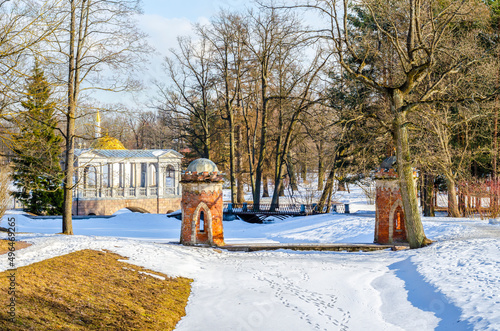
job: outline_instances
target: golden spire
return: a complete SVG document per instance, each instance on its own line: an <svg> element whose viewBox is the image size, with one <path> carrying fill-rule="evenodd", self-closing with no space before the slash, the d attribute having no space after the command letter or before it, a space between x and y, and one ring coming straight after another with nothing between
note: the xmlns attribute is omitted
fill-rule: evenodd
<svg viewBox="0 0 500 331"><path fill-rule="evenodd" d="M96 116L95 131L95 139L99 139L101 136L101 122L100 113L98 109L97 112Z"/></svg>

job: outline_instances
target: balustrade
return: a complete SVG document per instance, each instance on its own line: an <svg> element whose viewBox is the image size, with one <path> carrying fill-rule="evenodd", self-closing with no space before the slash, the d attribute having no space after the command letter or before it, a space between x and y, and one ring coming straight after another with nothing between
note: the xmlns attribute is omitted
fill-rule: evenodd
<svg viewBox="0 0 500 331"><path fill-rule="evenodd" d="M165 195L171 194L175 194L175 187L165 187L164 192Z"/></svg>
<svg viewBox="0 0 500 331"><path fill-rule="evenodd" d="M83 189L82 196L85 198L93 197L97 197L97 190L95 189L85 189L84 191Z"/></svg>
<svg viewBox="0 0 500 331"><path fill-rule="evenodd" d="M175 195L179 193L176 187L165 187L161 190L157 187L137 187L139 188L131 187L124 188L122 187L105 187L107 188L80 189L73 192L73 197L88 198L109 198L113 197L118 198L122 198L126 197L128 198L151 197L171 195Z"/></svg>

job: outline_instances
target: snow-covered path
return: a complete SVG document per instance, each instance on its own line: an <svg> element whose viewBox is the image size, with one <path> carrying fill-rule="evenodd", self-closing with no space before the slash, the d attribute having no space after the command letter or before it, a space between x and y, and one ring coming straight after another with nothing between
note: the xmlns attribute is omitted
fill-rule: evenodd
<svg viewBox="0 0 500 331"><path fill-rule="evenodd" d="M129 258L128 262L170 275L194 278L193 289L187 308L187 314L178 325L177 330L393 330L500 330L499 294L500 282L500 240L498 236L498 227L479 220L426 219L424 223L427 236L438 241L432 246L418 250L393 252L383 251L364 253L310 252L280 251L245 253L168 244L177 230L178 223L168 223L149 214L149 220L143 215L133 215L105 220L90 220L86 224L89 232L96 228L104 235L106 230L117 235L112 236L20 234L17 238L31 242L33 246L17 252L18 267L85 248L107 249ZM332 242L339 238L349 243L373 237L373 219L356 216L323 215L313 218L301 218L264 225L247 224L239 221L225 223L225 234L231 241ZM25 231L34 226L34 221L18 215L19 226ZM148 227L161 228L165 229L158 235L143 230ZM0 271L7 268L6 260L0 260ZM50 227L51 221L43 220L44 226ZM127 238L122 226L133 238Z"/></svg>
<svg viewBox="0 0 500 331"><path fill-rule="evenodd" d="M206 326L208 330L319 330L364 329L368 326L373 330L399 329L394 324L402 321L385 317L381 309L383 304L380 293L388 291L397 296L405 296L404 290L396 283L394 275L388 275L385 257L372 259L368 254L359 254L355 257L344 254L298 254L286 252L261 253L241 253L228 255L222 253L213 264L216 268L212 268L199 276L204 279L207 274L208 283L200 280L188 308L188 315L201 315L197 318L186 318L179 325L178 330L201 330ZM409 315L408 325L430 328L438 322L431 314L420 311L405 302L399 308ZM372 283L387 276L388 280L373 286Z"/></svg>

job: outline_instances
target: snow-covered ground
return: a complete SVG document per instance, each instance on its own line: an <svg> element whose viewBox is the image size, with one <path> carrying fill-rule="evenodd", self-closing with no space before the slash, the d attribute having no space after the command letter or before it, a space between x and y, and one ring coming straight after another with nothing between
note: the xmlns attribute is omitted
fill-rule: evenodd
<svg viewBox="0 0 500 331"><path fill-rule="evenodd" d="M82 249L108 249L129 258L128 262L170 275L194 278L193 289L187 308L187 314L177 326L178 330L442 330L500 330L500 226L488 224L487 220L471 219L424 218L424 226L427 236L437 242L420 250L380 251L367 253L325 252L266 251L246 253L195 247L185 247L172 243L178 241L181 221L161 215L136 214L124 212L110 218L75 219L73 223L75 236L56 235L61 229L61 219L33 219L12 212L5 217L0 226L6 226L5 218L15 217L19 233L17 239L32 242L32 246L17 252L16 266L21 266ZM256 242L321 242L372 243L374 227L374 206L363 204L360 194L353 194L351 200L347 193L340 200L352 203L352 209L360 212L348 215L334 214L278 220L269 224L249 224L241 221L223 222L226 243ZM0 258L0 270L7 270L7 258Z"/></svg>

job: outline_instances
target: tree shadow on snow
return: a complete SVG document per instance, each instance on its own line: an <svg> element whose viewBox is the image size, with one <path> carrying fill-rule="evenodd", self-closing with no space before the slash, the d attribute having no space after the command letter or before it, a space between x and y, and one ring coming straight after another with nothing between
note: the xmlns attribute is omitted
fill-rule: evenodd
<svg viewBox="0 0 500 331"><path fill-rule="evenodd" d="M417 267L408 258L389 266L389 269L394 270L397 277L405 282L405 288L408 292L408 299L414 307L418 308L424 311L429 311L434 313L436 317L441 319L435 330L473 330L473 326L467 320L460 320L461 313L461 309L452 304L447 297L440 292L437 288L429 283L425 282L421 274L417 271Z"/></svg>

